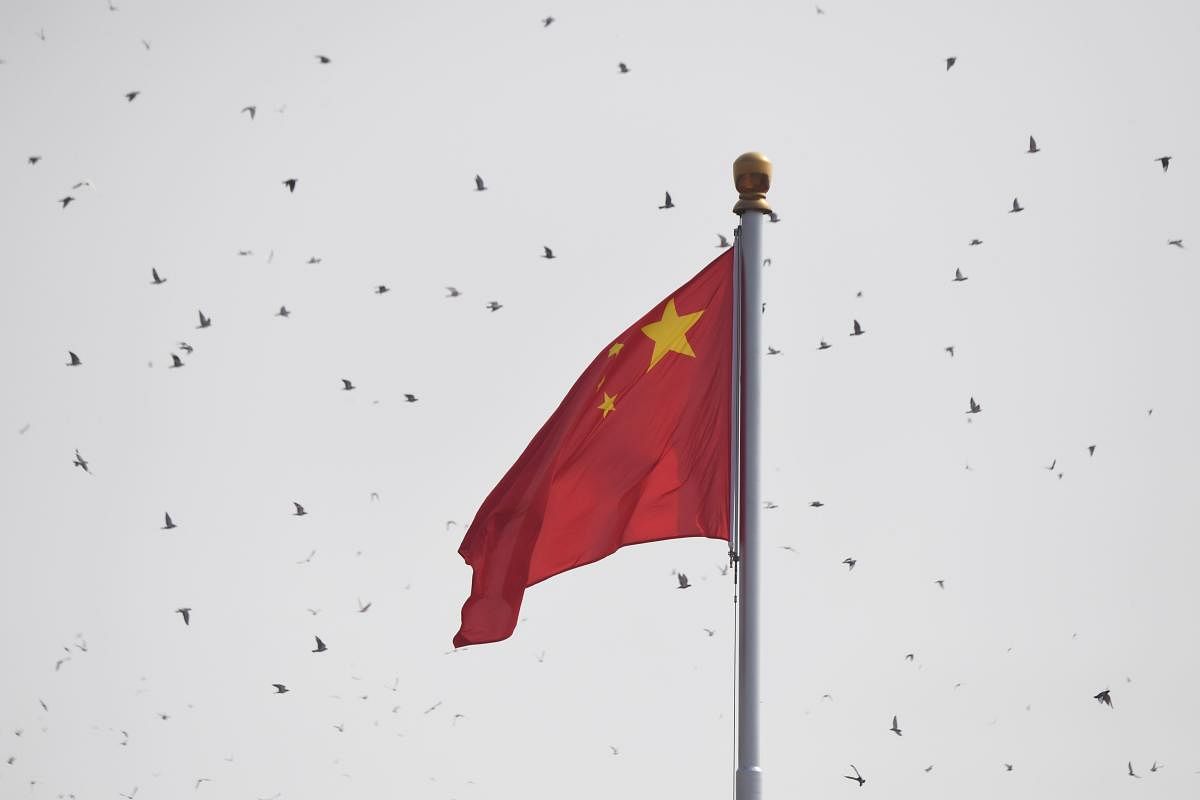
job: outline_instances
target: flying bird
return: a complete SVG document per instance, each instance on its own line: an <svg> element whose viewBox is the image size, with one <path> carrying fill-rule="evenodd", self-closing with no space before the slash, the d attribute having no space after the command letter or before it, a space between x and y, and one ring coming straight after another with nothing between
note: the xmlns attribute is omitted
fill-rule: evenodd
<svg viewBox="0 0 1200 800"><path fill-rule="evenodd" d="M1142 777L1138 775L1133 770L1131 761L1127 763L1128 775L1131 777L1138 778Z"/></svg>
<svg viewBox="0 0 1200 800"><path fill-rule="evenodd" d="M160 277L160 276L157 272L156 268L152 268L152 284L159 285L166 282L166 279Z"/></svg>
<svg viewBox="0 0 1200 800"><path fill-rule="evenodd" d="M32 155L27 158L28 165L36 165L43 157L39 155Z"/></svg>
<svg viewBox="0 0 1200 800"><path fill-rule="evenodd" d="M889 730L894 733L898 736L902 736L902 732L898 725L898 718L894 714L892 725Z"/></svg>
<svg viewBox="0 0 1200 800"><path fill-rule="evenodd" d="M177 526L173 521L169 513L164 512L164 526L160 529L165 530L170 530L176 528Z"/></svg>
<svg viewBox="0 0 1200 800"><path fill-rule="evenodd" d="M858 561L852 557L848 557L841 563L848 566L848 571L852 571Z"/></svg>
<svg viewBox="0 0 1200 800"><path fill-rule="evenodd" d="M831 345L823 339L819 341L818 350L826 350L831 348Z"/></svg>
<svg viewBox="0 0 1200 800"><path fill-rule="evenodd" d="M625 62L619 62L618 64L619 74L626 74L630 71Z"/></svg>
<svg viewBox="0 0 1200 800"><path fill-rule="evenodd" d="M76 449L73 464L78 467L82 468L85 472L90 474L88 463L80 454L78 449Z"/></svg>
<svg viewBox="0 0 1200 800"><path fill-rule="evenodd" d="M404 398L407 403L414 403L418 401L418 398L414 395L410 393L404 393Z"/></svg>
<svg viewBox="0 0 1200 800"><path fill-rule="evenodd" d="M690 583L688 578L685 573L680 572L676 574L678 585L677 589L683 589L690 588L692 584Z"/></svg>
<svg viewBox="0 0 1200 800"><path fill-rule="evenodd" d="M1029 136L1029 144L1028 148L1026 152L1029 154L1034 154L1040 151L1033 136Z"/></svg>
<svg viewBox="0 0 1200 800"><path fill-rule="evenodd" d="M75 197L67 195L56 202L60 202L62 208L65 209L70 203L75 201Z"/></svg>
<svg viewBox="0 0 1200 800"><path fill-rule="evenodd" d="M190 626L190 613L192 609L189 607L178 608L175 612L181 615L186 626Z"/></svg>
<svg viewBox="0 0 1200 800"><path fill-rule="evenodd" d="M299 565L305 565L311 562L312 558L316 555L316 550L312 549L309 554L302 560L295 562Z"/></svg>
<svg viewBox="0 0 1200 800"><path fill-rule="evenodd" d="M551 16L547 16L541 20L544 28L550 26L555 20L555 18Z"/></svg>
<svg viewBox="0 0 1200 800"><path fill-rule="evenodd" d="M675 207L669 192L665 192L665 200L664 204L658 207L661 210L665 209L669 209Z"/></svg>
<svg viewBox="0 0 1200 800"><path fill-rule="evenodd" d="M815 508L820 508L825 505L822 501L814 500L809 503L809 506Z"/></svg>
<svg viewBox="0 0 1200 800"><path fill-rule="evenodd" d="M955 354L955 346L951 345L944 348L945 353L946 352L953 358Z"/></svg>
<svg viewBox="0 0 1200 800"><path fill-rule="evenodd" d="M1049 471L1054 471L1057 461L1056 459L1053 459L1050 465L1043 468Z"/></svg>
<svg viewBox="0 0 1200 800"><path fill-rule="evenodd" d="M356 598L359 607L358 609L358 613L365 613L369 610L372 605L372 601L369 601L365 604L363 604L360 598Z"/></svg>
<svg viewBox="0 0 1200 800"><path fill-rule="evenodd" d="M287 686L279 683L275 683L271 685L275 688L277 694L281 694L289 692L290 690Z"/></svg>
<svg viewBox="0 0 1200 800"><path fill-rule="evenodd" d="M290 193L294 193L298 179L294 178L290 178L282 181L282 185L288 188Z"/></svg>
<svg viewBox="0 0 1200 800"><path fill-rule="evenodd" d="M981 412L981 407L972 396L969 400L969 410L964 413L971 414L976 414Z"/></svg>
<svg viewBox="0 0 1200 800"><path fill-rule="evenodd" d="M1008 772L1014 771L1013 770L1013 765L1014 764L1005 762L1003 765L1004 769Z"/></svg>
<svg viewBox="0 0 1200 800"><path fill-rule="evenodd" d="M350 391L356 389L356 388L349 379L342 378L343 387L343 391Z"/></svg>
<svg viewBox="0 0 1200 800"><path fill-rule="evenodd" d="M1152 160L1160 162L1164 173L1168 171L1169 164L1173 157L1171 156L1162 156Z"/></svg>
<svg viewBox="0 0 1200 800"><path fill-rule="evenodd" d="M250 119L253 121L255 117L257 108L255 105L249 105L242 108L240 113L249 113Z"/></svg>
<svg viewBox="0 0 1200 800"><path fill-rule="evenodd" d="M198 311L199 323L196 329L202 329L207 328L211 326L211 320L208 316L207 318L202 311Z"/></svg>
<svg viewBox="0 0 1200 800"><path fill-rule="evenodd" d="M938 579L934 581L938 586L939 588L944 590L944 583L945 583L944 579Z"/></svg>
<svg viewBox="0 0 1200 800"><path fill-rule="evenodd" d="M719 242L715 247L722 248L726 248L730 246L730 244L727 239L725 235L721 234L717 234ZM769 261L769 259L765 261Z"/></svg>
<svg viewBox="0 0 1200 800"><path fill-rule="evenodd" d="M291 312L287 309L285 305L281 305L281 306L278 312L274 316L286 318L290 316Z"/></svg>
<svg viewBox="0 0 1200 800"><path fill-rule="evenodd" d="M768 345L767 355L776 355L781 354L782 351L772 346Z"/></svg>
<svg viewBox="0 0 1200 800"><path fill-rule="evenodd" d="M448 286L444 288L447 290L446 298L455 298L460 296L461 292L456 288L452 286Z"/></svg>
<svg viewBox="0 0 1200 800"><path fill-rule="evenodd" d="M140 91L137 90L128 92L124 95L128 102L132 102L140 93Z"/></svg>
<svg viewBox="0 0 1200 800"><path fill-rule="evenodd" d="M1094 445L1089 445L1088 448L1089 456L1094 456L1094 452L1096 448L1096 445L1092 444Z"/></svg>
<svg viewBox="0 0 1200 800"><path fill-rule="evenodd" d="M769 510L778 508L778 505L772 501L766 499L763 503L763 508Z"/></svg>
<svg viewBox="0 0 1200 800"><path fill-rule="evenodd" d="M68 352L69 358L69 362L65 365L73 367L81 365L82 363L78 356L74 352L70 351Z"/></svg>
<svg viewBox="0 0 1200 800"><path fill-rule="evenodd" d="M1019 205L1018 198L1014 197L1012 204L1012 208L1010 209L1009 213L1017 213L1022 211L1025 209Z"/></svg>
<svg viewBox="0 0 1200 800"><path fill-rule="evenodd" d="M556 258L551 248L543 245L544 254L541 256L546 259L551 259Z"/></svg>
<svg viewBox="0 0 1200 800"><path fill-rule="evenodd" d="M322 263L323 259L315 256L311 256L306 262L306 264L313 265Z"/></svg>
<svg viewBox="0 0 1200 800"><path fill-rule="evenodd" d="M984 243L983 241L977 238L974 238L969 241L969 246L978 246Z"/></svg>
<svg viewBox="0 0 1200 800"><path fill-rule="evenodd" d="M849 336L860 336L865 333L864 329L860 325L860 324L857 320L853 320L853 331Z"/></svg>
<svg viewBox="0 0 1200 800"><path fill-rule="evenodd" d="M171 354L172 362L173 362L168 368L179 368L185 366L184 362L181 359L177 354Z"/></svg>
<svg viewBox="0 0 1200 800"><path fill-rule="evenodd" d="M947 57L945 60L946 66L946 70L949 71L955 64L957 60L957 57Z"/></svg>
<svg viewBox="0 0 1200 800"><path fill-rule="evenodd" d="M317 653L325 652L327 648L325 644L319 636L315 636L316 648L310 652Z"/></svg>
<svg viewBox="0 0 1200 800"><path fill-rule="evenodd" d="M494 312L498 310L503 307L501 304L493 300L488 303L486 307L490 310Z"/></svg>
<svg viewBox="0 0 1200 800"><path fill-rule="evenodd" d="M951 280L954 282L960 282L968 280L967 276L964 276L959 268L956 268L955 273L955 277Z"/></svg>
<svg viewBox="0 0 1200 800"><path fill-rule="evenodd" d="M1168 240L1168 245L1177 247L1184 250L1183 239L1174 239L1172 240Z"/></svg>
<svg viewBox="0 0 1200 800"><path fill-rule="evenodd" d="M293 504L295 508L293 515L296 516L303 516L307 514L307 513L303 505L297 502L293 501Z"/></svg>
<svg viewBox="0 0 1200 800"><path fill-rule="evenodd" d="M382 285L377 285L374 291L377 295L381 295L390 291L390 287L380 284Z"/></svg>
<svg viewBox="0 0 1200 800"><path fill-rule="evenodd" d="M485 185L484 181L480 175L476 174L474 178L475 183L476 191L483 191L487 190L487 186Z"/></svg>
<svg viewBox="0 0 1200 800"><path fill-rule="evenodd" d="M1156 759L1152 764L1150 771L1152 772L1156 772L1160 769L1166 765L1158 765Z"/></svg>
<svg viewBox="0 0 1200 800"><path fill-rule="evenodd" d="M1101 705L1106 705L1111 708L1113 707L1109 689L1106 689L1093 696Z"/></svg>
<svg viewBox="0 0 1200 800"><path fill-rule="evenodd" d="M865 784L866 780L861 775L855 766L851 763L851 767L855 774L854 776L842 776L848 779L857 782L860 788Z"/></svg>
<svg viewBox="0 0 1200 800"><path fill-rule="evenodd" d="M331 59L327 56L318 54L318 55L313 56L318 60L320 64L327 64L331 63Z"/></svg>

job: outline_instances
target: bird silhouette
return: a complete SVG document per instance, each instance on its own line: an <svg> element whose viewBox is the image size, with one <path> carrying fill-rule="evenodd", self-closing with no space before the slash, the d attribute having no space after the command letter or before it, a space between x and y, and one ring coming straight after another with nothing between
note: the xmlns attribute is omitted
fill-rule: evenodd
<svg viewBox="0 0 1200 800"><path fill-rule="evenodd" d="M418 401L418 398L414 395L410 393L404 393L403 397L407 403L414 403Z"/></svg>
<svg viewBox="0 0 1200 800"><path fill-rule="evenodd" d="M934 581L938 586L939 588L944 590L945 586L944 587L945 582L944 579L938 579Z"/></svg>
<svg viewBox="0 0 1200 800"><path fill-rule="evenodd" d="M286 318L290 316L291 312L282 304L274 316Z"/></svg>
<svg viewBox="0 0 1200 800"><path fill-rule="evenodd" d="M356 388L349 379L342 378L343 387L343 391L350 391L356 389Z"/></svg>
<svg viewBox="0 0 1200 800"><path fill-rule="evenodd" d="M1151 773L1156 772L1161 769L1166 765L1159 765L1156 760L1152 764L1150 769Z"/></svg>
<svg viewBox="0 0 1200 800"><path fill-rule="evenodd" d="M61 208L65 209L70 203L75 201L74 197L69 195L61 198L57 201L61 204Z"/></svg>
<svg viewBox="0 0 1200 800"><path fill-rule="evenodd" d="M271 685L275 688L277 694L281 694L289 692L290 690L287 686L279 683L275 683Z"/></svg>
<svg viewBox="0 0 1200 800"><path fill-rule="evenodd" d="M544 253L543 253L542 257L546 259L551 259L556 258L551 248L547 246L543 246Z"/></svg>
<svg viewBox="0 0 1200 800"><path fill-rule="evenodd" d="M356 598L358 605L358 613L365 613L369 610L372 605L372 601L368 601L367 603L363 604L360 598Z"/></svg>
<svg viewBox="0 0 1200 800"><path fill-rule="evenodd" d="M824 507L825 504L822 501L816 500L809 502L809 506L815 508L819 508Z"/></svg>
<svg viewBox="0 0 1200 800"><path fill-rule="evenodd" d="M250 119L253 121L256 115L257 106L253 105L249 105L242 108L240 113L249 113Z"/></svg>
<svg viewBox="0 0 1200 800"><path fill-rule="evenodd" d="M763 503L763 508L769 510L778 508L778 505L772 501L766 499Z"/></svg>
<svg viewBox="0 0 1200 800"><path fill-rule="evenodd" d="M1169 246L1174 246L1181 249L1184 249L1183 239L1172 239L1167 242Z"/></svg>
<svg viewBox="0 0 1200 800"><path fill-rule="evenodd" d="M1138 775L1134 772L1131 761L1130 760L1127 764L1128 775L1131 777L1138 778L1142 777Z"/></svg>
<svg viewBox="0 0 1200 800"><path fill-rule="evenodd" d="M211 326L211 319L205 315L202 311L198 311L199 323L196 329L202 329L207 328Z"/></svg>
<svg viewBox="0 0 1200 800"><path fill-rule="evenodd" d="M295 508L293 515L296 516L303 516L308 514L303 505L298 502L292 501Z"/></svg>
<svg viewBox="0 0 1200 800"><path fill-rule="evenodd" d="M160 529L165 530L170 530L176 528L177 526L173 521L169 513L164 512L164 526Z"/></svg>
<svg viewBox="0 0 1200 800"><path fill-rule="evenodd" d="M1056 466L1057 459L1053 459L1050 465L1043 468L1049 471L1053 472Z"/></svg>
<svg viewBox="0 0 1200 800"><path fill-rule="evenodd" d="M866 779L862 777L860 773L855 766L851 763L851 767L855 774L854 776L842 776L848 779L856 782L860 788L866 783Z"/></svg>
<svg viewBox="0 0 1200 800"><path fill-rule="evenodd" d="M184 362L181 359L177 354L171 354L172 361L173 363L168 368L179 368L185 366Z"/></svg>
<svg viewBox="0 0 1200 800"><path fill-rule="evenodd" d="M192 609L189 607L178 608L175 612L181 615L186 627L187 626L190 626L190 614Z"/></svg>
<svg viewBox="0 0 1200 800"><path fill-rule="evenodd" d="M664 204L658 207L660 210L673 208L675 207L669 192L665 192L665 199Z"/></svg>
<svg viewBox="0 0 1200 800"><path fill-rule="evenodd" d="M843 560L842 564L847 565L848 567L848 571L852 571L857 563L856 559L852 557L848 557Z"/></svg>
<svg viewBox="0 0 1200 800"><path fill-rule="evenodd" d="M948 353L952 359L955 355L955 346L951 345L944 348L944 351Z"/></svg>
<svg viewBox="0 0 1200 800"><path fill-rule="evenodd" d="M861 326L859 322L855 319L853 322L853 330L850 336L860 336L864 334L865 330Z"/></svg>
<svg viewBox="0 0 1200 800"><path fill-rule="evenodd" d="M501 304L493 300L488 303L486 307L491 311L495 312L503 307Z"/></svg>
<svg viewBox="0 0 1200 800"><path fill-rule="evenodd" d="M1012 772L1014 767L1012 763L1006 762L1002 764L1006 772Z"/></svg>
<svg viewBox="0 0 1200 800"><path fill-rule="evenodd" d="M474 177L476 191L486 191L488 187L486 186L484 181L480 175L476 174Z"/></svg>
<svg viewBox="0 0 1200 800"><path fill-rule="evenodd" d="M1089 445L1088 448L1089 456L1094 456L1094 452L1096 448L1096 445L1092 444L1094 445Z"/></svg>
<svg viewBox="0 0 1200 800"><path fill-rule="evenodd" d="M946 70L949 71L955 64L958 58L952 56L945 59L946 66Z"/></svg>
<svg viewBox="0 0 1200 800"><path fill-rule="evenodd" d="M826 350L831 348L831 345L823 339L819 341L818 350Z"/></svg>
<svg viewBox="0 0 1200 800"><path fill-rule="evenodd" d="M726 248L730 246L730 244L727 239L725 235L721 234L717 234L719 242L715 247L722 248ZM769 259L765 260L769 262Z"/></svg>
<svg viewBox="0 0 1200 800"><path fill-rule="evenodd" d="M314 56L320 64L327 64L331 63L331 59L327 56L318 54Z"/></svg>
<svg viewBox="0 0 1200 800"><path fill-rule="evenodd" d="M90 469L87 461L80 454L79 450L75 449L74 465L83 469L85 473L90 473Z"/></svg>
<svg viewBox="0 0 1200 800"><path fill-rule="evenodd" d="M1169 167L1169 164L1173 157L1168 155L1168 156L1159 157L1152 160L1160 162L1164 173L1166 173Z"/></svg>
<svg viewBox="0 0 1200 800"><path fill-rule="evenodd" d="M889 730L894 733L898 736L902 736L902 732L898 725L898 718L894 715L891 728Z"/></svg>
<svg viewBox="0 0 1200 800"><path fill-rule="evenodd" d="M452 286L448 286L444 288L447 290L446 298L456 298L461 296L461 292L456 288Z"/></svg>
<svg viewBox="0 0 1200 800"><path fill-rule="evenodd" d="M547 16L541 20L544 28L550 26L555 20L555 18L551 16Z"/></svg>
<svg viewBox="0 0 1200 800"><path fill-rule="evenodd" d="M782 351L772 346L768 345L767 352L767 356L781 354Z"/></svg>
<svg viewBox="0 0 1200 800"><path fill-rule="evenodd" d="M1030 136L1028 148L1026 152L1029 154L1034 154L1040 152L1040 148L1038 147L1036 142L1033 136Z"/></svg>
<svg viewBox="0 0 1200 800"><path fill-rule="evenodd" d="M972 396L969 400L969 410L964 413L969 414L976 414L981 412L982 408L974 399Z"/></svg>
<svg viewBox="0 0 1200 800"><path fill-rule="evenodd" d="M960 269L956 268L954 277L952 282L960 282L968 280L968 277L963 275Z"/></svg>
<svg viewBox="0 0 1200 800"><path fill-rule="evenodd" d="M28 165L36 165L43 157L39 155L32 155L27 158Z"/></svg>
<svg viewBox="0 0 1200 800"><path fill-rule="evenodd" d="M1012 204L1012 208L1010 209L1009 213L1016 213L1021 212L1025 209L1019 205L1018 198L1014 197Z"/></svg>
<svg viewBox="0 0 1200 800"><path fill-rule="evenodd" d="M317 653L325 652L327 648L325 644L319 636L315 636L316 648L310 652Z"/></svg>
<svg viewBox="0 0 1200 800"><path fill-rule="evenodd" d="M290 178L283 181L282 180L282 184L288 189L290 193L294 193L298 180L299 179L294 178Z"/></svg>
<svg viewBox="0 0 1200 800"><path fill-rule="evenodd" d="M161 284L166 282L166 279L160 277L160 276L157 272L156 268L152 268L152 284L157 285Z"/></svg>
<svg viewBox="0 0 1200 800"><path fill-rule="evenodd" d="M690 588L691 585L686 574L679 571L676 575L678 584L678 589L683 589Z"/></svg>
<svg viewBox="0 0 1200 800"><path fill-rule="evenodd" d="M1106 689L1094 695L1094 699L1096 700L1101 704L1113 708L1113 704L1110 695L1110 689Z"/></svg>
<svg viewBox="0 0 1200 800"><path fill-rule="evenodd" d="M77 354L68 350L69 360L66 365L72 367L81 365L82 363Z"/></svg>
<svg viewBox="0 0 1200 800"><path fill-rule="evenodd" d="M128 102L132 102L134 99L140 95L140 91L138 90L128 92L124 95Z"/></svg>
<svg viewBox="0 0 1200 800"><path fill-rule="evenodd" d="M983 241L977 238L974 238L969 241L969 246L978 246L983 244Z"/></svg>
<svg viewBox="0 0 1200 800"><path fill-rule="evenodd" d="M313 256L306 261L306 264L313 265L322 263L323 259L319 257Z"/></svg>
<svg viewBox="0 0 1200 800"><path fill-rule="evenodd" d="M630 71L628 67L625 62L619 62L618 64L619 74L626 74Z"/></svg>

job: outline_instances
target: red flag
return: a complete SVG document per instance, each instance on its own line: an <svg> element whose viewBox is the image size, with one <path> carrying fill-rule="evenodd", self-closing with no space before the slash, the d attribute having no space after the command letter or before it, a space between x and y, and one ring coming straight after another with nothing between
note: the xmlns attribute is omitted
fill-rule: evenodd
<svg viewBox="0 0 1200 800"><path fill-rule="evenodd" d="M732 338L734 265L732 251L727 251L601 350L508 472L481 505L458 551L473 570L472 591L462 609L462 625L453 642L456 647L508 639L514 630L525 588L566 570L597 561L626 545L681 537L729 538Z"/></svg>

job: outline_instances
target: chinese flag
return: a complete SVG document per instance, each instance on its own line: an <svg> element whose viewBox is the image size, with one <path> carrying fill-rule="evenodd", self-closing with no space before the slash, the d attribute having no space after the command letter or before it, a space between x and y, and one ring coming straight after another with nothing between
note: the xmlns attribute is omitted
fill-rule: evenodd
<svg viewBox="0 0 1200 800"><path fill-rule="evenodd" d="M729 538L729 519L734 259L730 249L601 349L513 466L483 502L458 551L473 571L471 594L463 606L461 628L453 640L456 647L507 639L514 631L525 589L553 575L602 559L625 545L682 537Z"/></svg>

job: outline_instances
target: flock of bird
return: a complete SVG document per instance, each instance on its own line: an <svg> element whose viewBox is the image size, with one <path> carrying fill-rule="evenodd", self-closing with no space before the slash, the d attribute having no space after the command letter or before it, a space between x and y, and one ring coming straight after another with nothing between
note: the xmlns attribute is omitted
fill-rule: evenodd
<svg viewBox="0 0 1200 800"><path fill-rule="evenodd" d="M79 200L74 193L93 187L90 181L84 180L72 184L70 192L55 200L64 211ZM179 341L178 352L170 353L169 370L187 366L182 355L191 355L195 347L185 341ZM72 464L84 473L92 474L92 463L75 448ZM290 196L302 188L301 178L287 177L279 183ZM851 773L843 776L861 788L867 783L867 779L854 764L849 764ZM66 366L72 368L86 368L87 360L72 350L67 352ZM203 331L213 327L213 317L198 309L196 330ZM190 627L194 611L192 606L180 606L173 611L179 615L184 626ZM262 688L279 696L293 691L285 683L276 682ZM1098 703L1113 709L1113 701L1109 690L1105 689L1092 696ZM969 417L983 412L983 405L970 395L965 413ZM852 319L849 337L862 337L868 333L858 319ZM161 287L169 281L153 266L150 271L150 284ZM179 527L169 512L163 512L162 531L170 532ZM658 209L665 212L675 209L676 205L670 192L666 191ZM690 589L694 585L682 571L674 574L679 590ZM319 635L314 635L315 645L310 652L314 654L324 654L330 650ZM1160 165L1163 173L1168 172L1173 156L1163 155L1151 160ZM1042 149L1031 135L1025 153L1032 156L1042 153ZM1027 212L1018 197L1013 197L1008 213L1014 214ZM36 169L44 160L43 154L25 155L26 163ZM970 277L958 266L950 280L954 283L965 283ZM238 113L247 114L249 122L254 122L257 111L257 105L245 105ZM488 191L489 187L481 175L475 174L474 191L479 192ZM889 731L899 738L903 734L896 715L892 715ZM859 559L848 555L841 563L850 573L855 569ZM358 388L350 378L341 377L341 391L350 392ZM461 298L462 292L454 286L446 286L445 299ZM141 95L141 90L132 90L122 94L127 103L134 103ZM293 312L285 305L280 305L274 316L287 320ZM314 56L318 66L327 66L334 62L328 55L319 54ZM309 514L302 503L294 502L293 516L301 517ZM493 313L504 307L498 300L490 300L483 307ZM543 244L541 259L556 259L554 249ZM822 338L815 347L819 351L829 351L834 345ZM717 247L726 248L731 244L726 234L718 234ZM367 613L373 604L359 599L357 613ZM618 62L616 74L625 75L631 72L626 62ZM388 285L378 284L373 289L374 294L383 295L391 291ZM1181 249L1185 246L1182 237L1167 240L1169 246ZM1057 470L1058 458L1044 468L1062 478L1062 472ZM771 357L782 355L781 349L769 345L765 355ZM959 60L956 56L945 58L946 71L952 69ZM417 394L403 393L405 403L418 403ZM971 247L981 247L984 243L980 238L970 238L966 244ZM556 21L553 16L541 19L542 27L549 28ZM1158 773L1164 767L1156 761L1148 768L1151 773ZM821 500L812 500L807 505L818 510L825 505ZM1139 779L1131 761L1127 765L1127 775ZM955 355L955 346L947 345L943 349L952 359ZM209 778L196 778L194 787L197 791ZM130 793L121 793L122 797L132 800L138 791L135 787ZM1013 772L1013 763L1005 762L1001 765L1006 772ZM1095 456L1096 444L1087 445L1088 456ZM764 501L765 508L772 509L779 507L773 501ZM620 751L616 746L608 745L612 756L618 756ZM781 219L772 211L769 222L778 223ZM55 670L59 670L69 656L60 660L56 661ZM314 255L306 263L319 264L322 260ZM441 705L440 701L424 711L429 714ZM944 578L934 581L941 590L945 588ZM75 647L86 652L86 643L76 643ZM244 256L252 254L250 250L239 250L238 254ZM15 756L7 758L7 765L14 765ZM704 632L711 637L715 631L705 627ZM37 32L40 39L45 40L45 30ZM315 555L315 550L307 559L297 563L306 563ZM117 7L110 2L109 9L116 12ZM142 44L149 50L150 44L143 39ZM931 764L923 771L928 772L934 768ZM336 387L337 382L331 378L331 386ZM905 657L911 662L913 655L909 654ZM819 7L816 13L825 14Z"/></svg>

